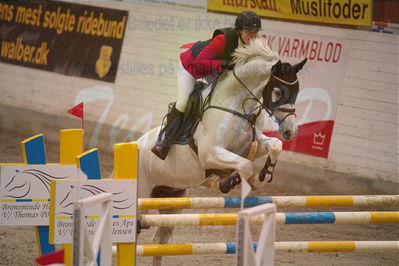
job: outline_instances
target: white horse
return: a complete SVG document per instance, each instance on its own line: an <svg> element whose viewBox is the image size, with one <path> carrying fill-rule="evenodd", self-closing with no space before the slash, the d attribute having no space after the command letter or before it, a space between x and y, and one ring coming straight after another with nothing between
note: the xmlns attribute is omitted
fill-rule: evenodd
<svg viewBox="0 0 399 266"><path fill-rule="evenodd" d="M211 169L222 170L217 174L221 178L227 178L234 170L235 178L226 185L235 186L240 178L246 179L253 189L258 189L265 184L264 174L272 175L274 166L282 149L282 142L276 138L269 138L262 133L266 118L265 113L260 111L263 107L279 124L280 135L285 139L292 139L297 133L295 109L295 102L299 87L296 74L302 67L307 59L294 66L279 61L278 55L269 48L264 38L259 38L252 41L248 46L237 48L234 54L235 67L233 71L224 72L219 78L210 98L209 108L204 112L193 136L197 149L197 153L189 145L172 145L165 160L161 160L150 151L157 139L160 128L155 128L146 133L138 140L139 146L139 197L170 197L183 196L186 189L195 186L206 184L205 169ZM159 244L167 243L174 228L160 227L153 241ZM261 167L257 167L253 162L259 158L267 162L263 174L259 174ZM211 92L210 84L203 92L204 98ZM162 257L154 257L154 265L160 265ZM161 211L161 213L179 213L179 210Z"/></svg>

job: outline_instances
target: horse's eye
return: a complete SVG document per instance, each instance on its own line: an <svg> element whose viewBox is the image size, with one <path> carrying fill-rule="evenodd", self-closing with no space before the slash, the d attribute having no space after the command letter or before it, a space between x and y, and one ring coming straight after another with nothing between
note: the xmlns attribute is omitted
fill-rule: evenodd
<svg viewBox="0 0 399 266"><path fill-rule="evenodd" d="M274 88L273 90L272 97L272 101L275 102L279 101L281 99L282 95L282 91L278 88Z"/></svg>

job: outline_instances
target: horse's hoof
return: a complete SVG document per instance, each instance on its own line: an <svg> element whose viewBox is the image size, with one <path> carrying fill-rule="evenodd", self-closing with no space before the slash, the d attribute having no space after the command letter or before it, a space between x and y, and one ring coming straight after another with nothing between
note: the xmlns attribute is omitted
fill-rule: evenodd
<svg viewBox="0 0 399 266"><path fill-rule="evenodd" d="M169 149L169 147L164 145L161 144L163 143L157 143L151 150L156 156L162 160L166 160L165 159L167 156Z"/></svg>
<svg viewBox="0 0 399 266"><path fill-rule="evenodd" d="M270 175L270 179L266 182L271 183L273 179L273 175L274 169L277 163L277 160L275 163L271 163L271 159L269 155L265 164L265 165L261 171L258 176L259 180L259 181L263 182L265 179L266 174L268 174ZM271 167L271 171L269 170L269 166Z"/></svg>
<svg viewBox="0 0 399 266"><path fill-rule="evenodd" d="M228 184L229 185L219 185L219 188L221 192L226 194L227 193L231 190L232 187Z"/></svg>
<svg viewBox="0 0 399 266"><path fill-rule="evenodd" d="M148 229L151 227L149 226L143 226L140 221L137 221L136 230L137 235L141 233L142 229Z"/></svg>
<svg viewBox="0 0 399 266"><path fill-rule="evenodd" d="M229 179L226 179L219 182L219 188L221 192L226 194L227 193L232 189L232 187L231 183Z"/></svg>
<svg viewBox="0 0 399 266"><path fill-rule="evenodd" d="M265 179L266 172L264 170L263 172L263 168L262 170L259 174L258 177L260 182L263 182Z"/></svg>
<svg viewBox="0 0 399 266"><path fill-rule="evenodd" d="M222 180L219 184L219 188L222 193L227 193L233 188L237 185L241 183L241 179L239 174L238 173L229 177L224 180Z"/></svg>

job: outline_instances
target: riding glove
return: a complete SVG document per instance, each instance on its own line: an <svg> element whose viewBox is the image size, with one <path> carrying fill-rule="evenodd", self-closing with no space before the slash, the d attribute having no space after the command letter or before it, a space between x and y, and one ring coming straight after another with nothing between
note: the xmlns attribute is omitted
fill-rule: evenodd
<svg viewBox="0 0 399 266"><path fill-rule="evenodd" d="M223 60L222 63L222 69L225 70L233 70L235 65L236 64L229 60Z"/></svg>

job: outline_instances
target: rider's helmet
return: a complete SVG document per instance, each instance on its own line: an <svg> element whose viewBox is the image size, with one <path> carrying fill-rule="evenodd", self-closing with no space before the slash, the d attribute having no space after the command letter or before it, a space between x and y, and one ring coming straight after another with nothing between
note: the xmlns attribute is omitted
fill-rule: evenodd
<svg viewBox="0 0 399 266"><path fill-rule="evenodd" d="M235 22L235 28L238 30L246 29L247 30L255 30L260 31L261 29L261 20L259 16L254 12L249 10L239 13L238 15Z"/></svg>

